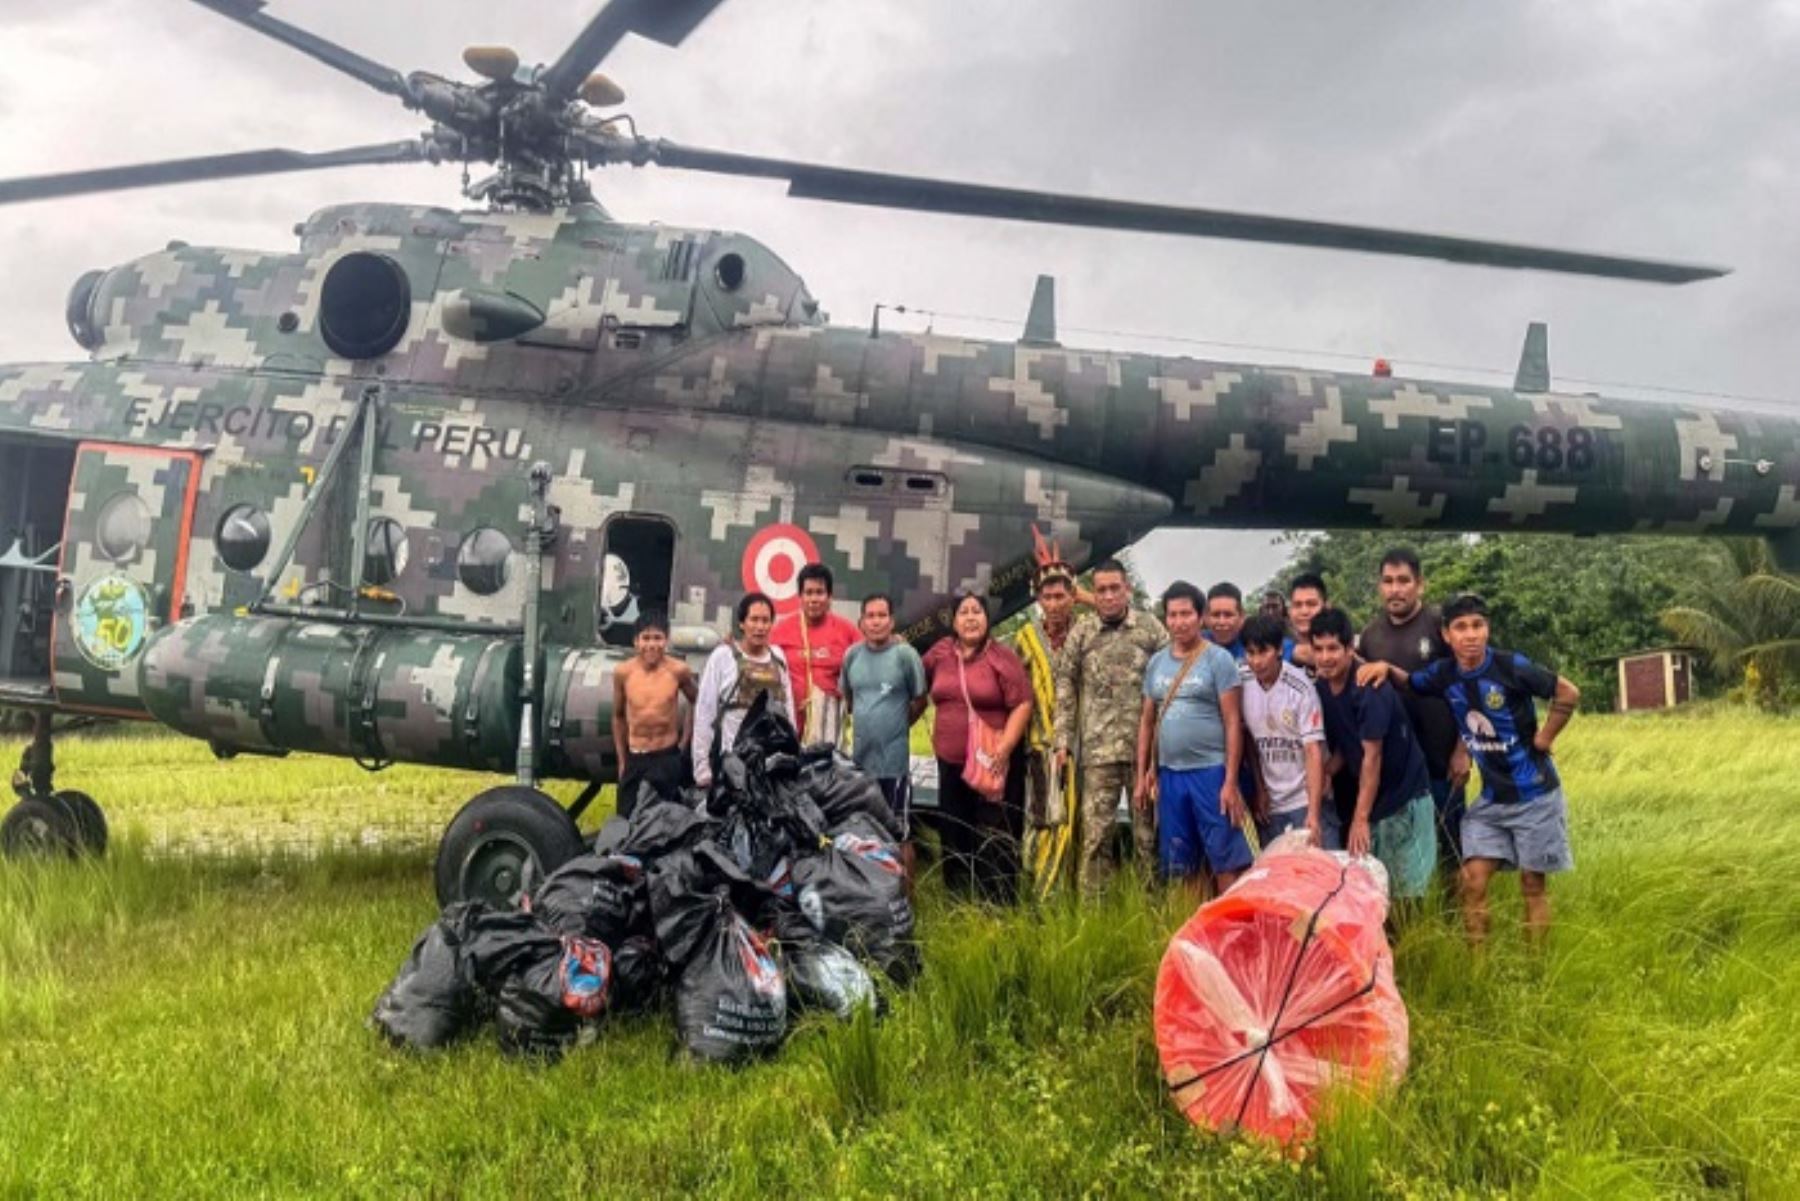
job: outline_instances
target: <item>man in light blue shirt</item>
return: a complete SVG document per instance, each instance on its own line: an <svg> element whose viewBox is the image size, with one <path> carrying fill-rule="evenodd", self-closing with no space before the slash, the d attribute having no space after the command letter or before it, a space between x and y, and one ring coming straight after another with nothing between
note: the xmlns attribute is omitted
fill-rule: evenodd
<svg viewBox="0 0 1800 1201"><path fill-rule="evenodd" d="M1173 641L1150 660L1145 673L1139 729L1137 797L1142 804L1153 794L1158 804L1159 856L1164 877L1195 880L1203 869L1210 869L1221 891L1229 887L1254 858L1242 831L1244 807L1237 781L1243 763L1240 676L1231 654L1201 637L1204 599L1194 585L1179 580L1164 593L1164 622Z"/></svg>

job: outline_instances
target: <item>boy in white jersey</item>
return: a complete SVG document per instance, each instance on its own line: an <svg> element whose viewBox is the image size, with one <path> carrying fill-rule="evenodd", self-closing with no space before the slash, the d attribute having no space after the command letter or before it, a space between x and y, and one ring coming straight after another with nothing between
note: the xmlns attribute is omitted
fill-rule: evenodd
<svg viewBox="0 0 1800 1201"><path fill-rule="evenodd" d="M1314 846L1333 847L1338 841L1338 831L1326 827L1322 808L1325 734L1318 694L1302 669L1283 660L1286 632L1280 620L1261 614L1247 622L1241 634L1249 676L1241 690L1243 715L1255 752L1251 759L1259 778L1255 809L1259 838L1265 844L1288 830L1304 825Z"/></svg>

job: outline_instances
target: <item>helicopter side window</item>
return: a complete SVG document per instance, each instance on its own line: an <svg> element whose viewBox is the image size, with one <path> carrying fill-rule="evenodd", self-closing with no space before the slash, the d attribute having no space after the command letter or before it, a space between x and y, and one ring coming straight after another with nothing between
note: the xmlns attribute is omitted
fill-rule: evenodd
<svg viewBox="0 0 1800 1201"><path fill-rule="evenodd" d="M602 571L599 587L598 626L600 639L607 645L624 647L632 645L641 618L653 612L668 620L672 583L675 528L666 518L637 515L623 515L612 518L604 527Z"/></svg>
<svg viewBox="0 0 1800 1201"><path fill-rule="evenodd" d="M512 552L510 540L500 530L490 527L482 527L470 532L463 540L457 553L457 569L460 582L477 595L490 596L502 591L509 577L509 564Z"/></svg>
<svg viewBox="0 0 1800 1201"><path fill-rule="evenodd" d="M262 509L250 504L237 504L228 509L221 518L215 534L215 545L219 556L230 570L246 574L255 569L266 556L271 540L271 528L268 516Z"/></svg>
<svg viewBox="0 0 1800 1201"><path fill-rule="evenodd" d="M364 584L378 587L390 584L406 569L409 548L406 533L397 520L386 517L376 517L369 520L362 572Z"/></svg>
<svg viewBox="0 0 1800 1201"><path fill-rule="evenodd" d="M103 505L96 521L96 541L102 554L116 563L125 564L134 561L149 542L152 530L152 519L147 504L134 492L121 492L112 496Z"/></svg>

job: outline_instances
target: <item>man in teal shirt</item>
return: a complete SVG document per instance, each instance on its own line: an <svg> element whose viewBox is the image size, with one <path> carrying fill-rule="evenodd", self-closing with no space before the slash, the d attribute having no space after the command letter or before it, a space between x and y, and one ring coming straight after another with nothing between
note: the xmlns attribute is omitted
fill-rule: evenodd
<svg viewBox="0 0 1800 1201"><path fill-rule="evenodd" d="M879 592L863 599L859 627L864 640L848 649L842 666L840 692L853 719L853 757L857 766L877 780L903 831L902 851L909 882L912 878L913 850L910 825L910 728L926 707L927 682L919 654L907 643L894 637L891 598Z"/></svg>

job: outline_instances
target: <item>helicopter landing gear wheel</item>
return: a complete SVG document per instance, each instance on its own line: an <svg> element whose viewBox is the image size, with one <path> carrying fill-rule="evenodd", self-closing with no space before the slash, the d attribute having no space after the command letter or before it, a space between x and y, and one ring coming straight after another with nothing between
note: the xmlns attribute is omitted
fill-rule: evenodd
<svg viewBox="0 0 1800 1201"><path fill-rule="evenodd" d="M0 851L9 859L72 859L77 853L80 838L72 811L48 798L34 796L20 799L0 822Z"/></svg>
<svg viewBox="0 0 1800 1201"><path fill-rule="evenodd" d="M468 802L448 825L439 846L434 873L437 898L441 906L461 900L481 901L500 908L513 908L537 882L585 849L583 839L573 819L550 797L535 789L511 784L491 789Z"/></svg>
<svg viewBox="0 0 1800 1201"><path fill-rule="evenodd" d="M50 800L64 808L70 815L76 835L76 848L80 853L97 858L104 855L108 846L109 830L103 810L91 796L78 790L62 790L51 795Z"/></svg>

